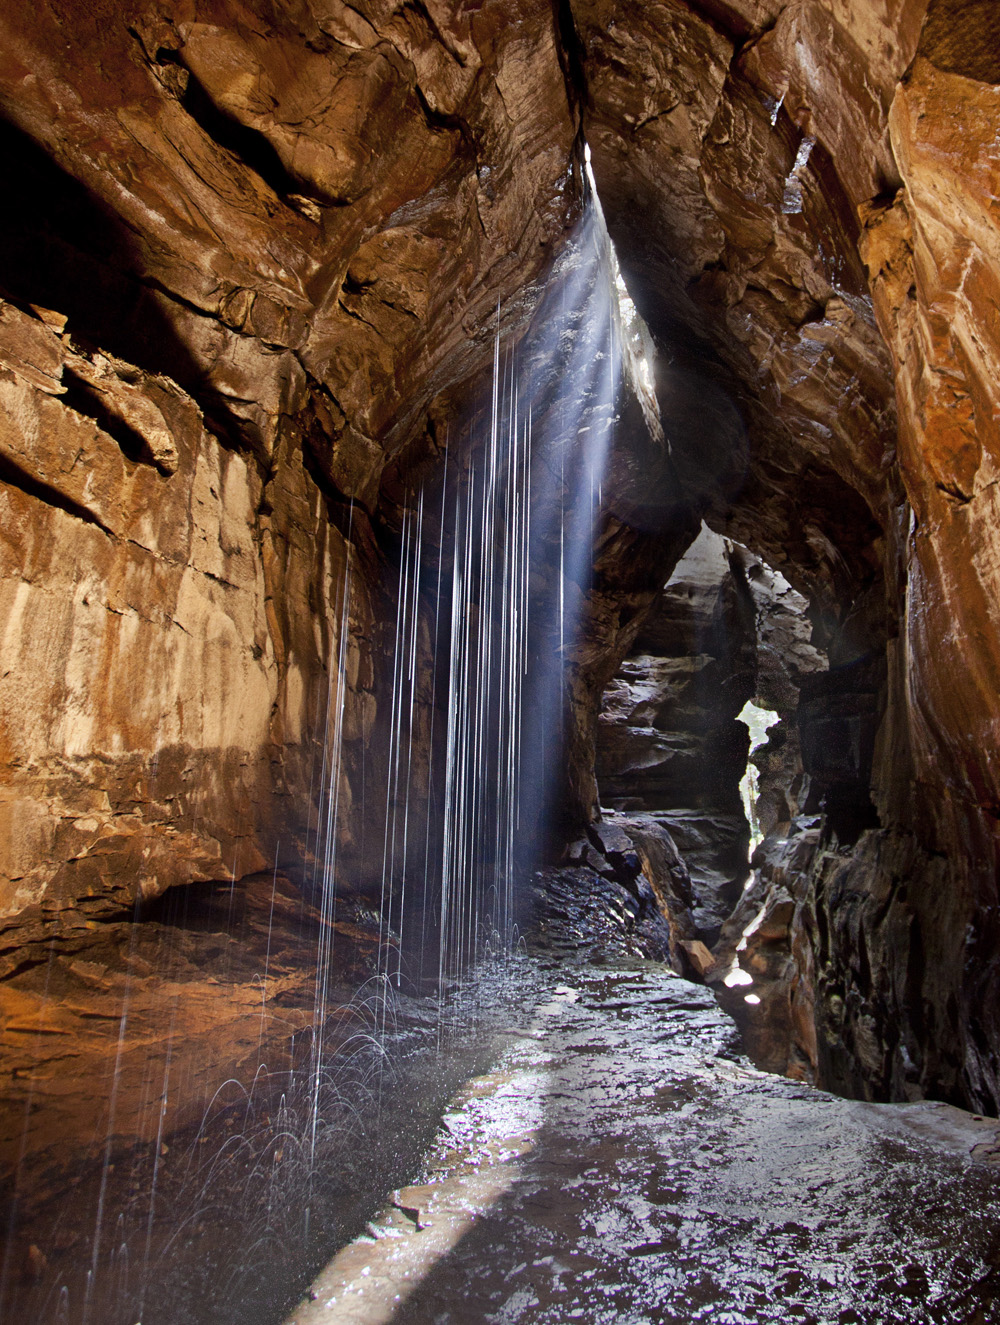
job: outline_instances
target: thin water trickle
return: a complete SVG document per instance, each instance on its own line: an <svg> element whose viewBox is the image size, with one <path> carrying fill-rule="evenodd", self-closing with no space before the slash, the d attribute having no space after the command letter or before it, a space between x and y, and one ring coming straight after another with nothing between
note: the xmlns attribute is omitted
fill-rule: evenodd
<svg viewBox="0 0 1000 1325"><path fill-rule="evenodd" d="M155 965L133 947L153 933L148 917L134 923L129 941L101 1164L78 1181L79 1208L93 1211L87 1235L63 1230L73 1252L50 1277L13 1295L39 1319L107 1325L273 1320L391 1182L405 1180L469 1056L488 1052L489 1008L503 995L504 961L517 945L520 884L537 862L563 754L565 695L586 615L603 488L627 361L618 273L599 209L592 203L555 273L553 292L518 345L510 344L498 306L490 390L483 427L466 438L454 434L440 481L412 485L398 506L398 554L387 595L393 600L394 626L382 709L384 750L367 741L365 758L385 774L379 788L371 979L352 1000L347 992L341 917L354 885L343 850L353 792L345 783L345 731L352 680L352 628L362 585L353 546L355 508L347 511L344 572L334 591L311 845L312 871L297 905L282 880L278 854L250 904L245 881L211 889L200 903L193 888L163 910L161 961L167 970L181 944L216 966L215 983L251 991L249 1079L212 1080L200 1124L170 1129L168 1104L192 1086L179 983L164 998L161 1051L150 1057L142 1092L152 1123L126 1154L121 1072L133 1032L131 971ZM288 974L301 954L312 990L308 1008L295 1003ZM287 1054L276 1056L274 1026L287 1011ZM197 946L191 934L210 933L219 916L224 942ZM237 937L253 931L262 943L256 960Z"/></svg>
<svg viewBox="0 0 1000 1325"><path fill-rule="evenodd" d="M314 1171L320 1114L320 1091L324 1075L324 1029L327 1019L335 931L336 889L336 865L341 789L344 713L347 688L347 661L350 633L351 563L348 555L340 594L339 627L335 644L336 654L330 658L327 704L327 740L324 745L324 767L322 786L325 793L326 818L316 854L318 878L314 876L314 891L318 891L319 899L313 1031L310 1072L312 1101L309 1139L310 1177ZM349 550L353 518L353 502L350 508L346 545ZM310 1204L307 1200L305 1221L307 1238Z"/></svg>
<svg viewBox="0 0 1000 1325"><path fill-rule="evenodd" d="M425 952L429 930L437 930L437 987L443 991L487 951L509 949L517 924L517 879L529 872L539 853L553 773L560 763L567 674L584 620L605 476L625 371L642 387L635 365L642 336L641 322L627 298L600 213L593 205L558 275L557 289L540 324L516 347L504 349L498 308L488 417L482 439L467 446L465 462L449 461L438 503L417 487L402 503L380 911L384 969L402 983L405 952ZM413 776L413 729L421 683L444 708L440 764L432 763L437 742L432 739L428 785L418 787ZM406 901L411 840L421 843L419 923ZM418 657L418 639L432 640L428 658ZM406 931L418 923L419 943Z"/></svg>

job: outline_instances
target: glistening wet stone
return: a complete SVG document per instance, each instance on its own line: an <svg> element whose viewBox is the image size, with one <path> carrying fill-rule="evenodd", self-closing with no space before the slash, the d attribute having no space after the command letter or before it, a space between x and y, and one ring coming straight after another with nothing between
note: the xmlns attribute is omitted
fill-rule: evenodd
<svg viewBox="0 0 1000 1325"><path fill-rule="evenodd" d="M581 1321L657 1325L706 1321L743 1325L796 1321L825 1325L988 1324L1000 1316L1000 1199L995 1170L970 1154L994 1139L1000 1124L935 1103L886 1107L846 1101L752 1069L739 1055L732 1026L710 994L657 964L610 969L587 966L549 970L550 990L526 1008L495 1071L468 1084L453 1102L420 1183L395 1194L386 1214L406 1212L391 1231L379 1220L330 1265L292 1321L408 1325Z"/></svg>

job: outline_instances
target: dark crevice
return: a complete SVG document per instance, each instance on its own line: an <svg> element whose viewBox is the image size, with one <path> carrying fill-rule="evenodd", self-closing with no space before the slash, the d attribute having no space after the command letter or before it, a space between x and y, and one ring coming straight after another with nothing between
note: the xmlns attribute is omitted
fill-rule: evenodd
<svg viewBox="0 0 1000 1325"><path fill-rule="evenodd" d="M204 372L180 338L161 302L162 297L191 308L202 316L212 316L185 302L146 275L133 232L113 209L57 164L25 133L0 117L0 149L8 191L18 204L0 209L0 285L11 302L25 310L35 303L67 316L67 328L75 343L107 352L149 372L169 376L203 407ZM212 402L210 427L229 445L246 449L242 425L220 402Z"/></svg>
<svg viewBox="0 0 1000 1325"><path fill-rule="evenodd" d="M680 102L675 100L671 105L653 113L636 123L632 129L632 133L636 134L650 125L672 114L677 108Z"/></svg>
<svg viewBox="0 0 1000 1325"><path fill-rule="evenodd" d="M912 915L909 927L909 943L905 989L906 993L906 1003L909 1013L915 1041L920 1045L927 1040L927 1028L925 1018L925 1001L923 995L923 983L926 966L926 955L918 916Z"/></svg>
<svg viewBox="0 0 1000 1325"><path fill-rule="evenodd" d="M78 413L91 419L117 443L126 459L134 463L150 462L148 447L144 438L119 417L110 411L101 393L67 367L64 371L63 380L66 389L62 397L63 403Z"/></svg>
<svg viewBox="0 0 1000 1325"><path fill-rule="evenodd" d="M371 289L374 283L373 281L365 281L359 280L351 275L350 268L348 270L343 283L343 289L349 293L355 295L360 295Z"/></svg>
<svg viewBox="0 0 1000 1325"><path fill-rule="evenodd" d="M0 147L8 190L18 203L0 210L0 282L21 304L40 304L66 315L75 340L100 347L140 367L167 373L179 381L193 377L192 358L138 279L136 268L139 264L134 235L120 217L90 190L56 164L37 143L8 122L0 120Z"/></svg>
<svg viewBox="0 0 1000 1325"><path fill-rule="evenodd" d="M350 307L342 300L338 300L338 306L345 314L373 331L381 337L381 334L376 326L358 312Z"/></svg>
<svg viewBox="0 0 1000 1325"><path fill-rule="evenodd" d="M72 499L55 487L25 470L8 456L0 456L0 481L21 491L31 497L96 527L113 539L115 534L88 508Z"/></svg>
<svg viewBox="0 0 1000 1325"><path fill-rule="evenodd" d="M429 128L436 131L455 132L461 135L463 142L474 158L476 154L476 147L468 122L460 116L440 111L431 106L423 90L418 82L414 81L414 92Z"/></svg>
<svg viewBox="0 0 1000 1325"><path fill-rule="evenodd" d="M959 505L966 505L971 502L973 494L964 493L956 484L952 483L937 482L934 486L948 498Z"/></svg>
<svg viewBox="0 0 1000 1325"><path fill-rule="evenodd" d="M231 154L252 171L283 201L291 195L299 195L323 204L330 200L318 196L287 170L275 148L262 133L243 124L216 104L193 73L185 66L189 77L180 104L209 138Z"/></svg>
<svg viewBox="0 0 1000 1325"><path fill-rule="evenodd" d="M556 15L557 25L557 42L558 54L567 90L568 101L572 110L578 112L589 103L589 94L586 73L586 52L578 31L572 9L571 0L558 0Z"/></svg>

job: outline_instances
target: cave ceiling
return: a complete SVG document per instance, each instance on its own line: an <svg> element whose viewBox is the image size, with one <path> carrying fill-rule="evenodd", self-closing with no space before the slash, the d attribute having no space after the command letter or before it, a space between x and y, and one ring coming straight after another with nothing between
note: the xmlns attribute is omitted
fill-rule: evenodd
<svg viewBox="0 0 1000 1325"><path fill-rule="evenodd" d="M894 468L895 406L891 357L876 327L859 246L861 205L892 197L901 183L888 135L888 106L916 49L925 3L607 3L447 5L237 4L24 7L7 15L0 88L12 158L25 176L26 207L8 222L9 292L68 314L70 332L175 380L199 402L216 434L270 466L282 419L298 418L329 490L374 509L385 461L428 428L429 402L485 367L498 300L505 332L517 331L534 305L533 290L581 204L578 129L590 144L596 181L629 285L661 347L660 402L684 480L720 526L760 548L841 617L883 572L883 540L902 497ZM733 446L733 410L751 445ZM724 421L704 426L707 395Z"/></svg>

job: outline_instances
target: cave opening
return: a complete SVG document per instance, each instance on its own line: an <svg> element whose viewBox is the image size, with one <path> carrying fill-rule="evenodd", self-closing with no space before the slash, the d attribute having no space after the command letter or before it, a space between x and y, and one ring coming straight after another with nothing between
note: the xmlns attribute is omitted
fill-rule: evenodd
<svg viewBox="0 0 1000 1325"><path fill-rule="evenodd" d="M0 1317L55 1325L388 1324L650 1320L992 1321L998 1312L1000 1045L998 502L997 18L988 1L473 0L448 6L193 0L181 7L59 1L0 14L0 136L9 186L0 243Z"/></svg>

